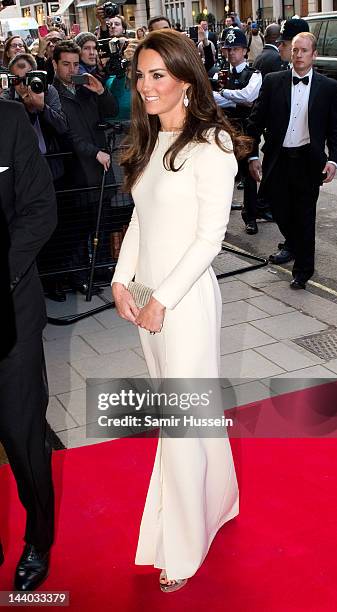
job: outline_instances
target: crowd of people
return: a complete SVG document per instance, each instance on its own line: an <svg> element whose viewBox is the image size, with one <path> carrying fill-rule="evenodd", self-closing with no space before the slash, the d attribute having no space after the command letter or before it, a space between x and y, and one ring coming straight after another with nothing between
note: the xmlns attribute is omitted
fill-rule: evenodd
<svg viewBox="0 0 337 612"><path fill-rule="evenodd" d="M34 260L53 234L55 244L56 208L55 192L75 186L84 189L96 187L111 170L111 154L105 137L111 123L126 122L128 134L120 162L124 172L124 189L132 194L135 206L113 277L112 289L118 315L137 326L151 378L219 378L221 295L211 263L220 249L229 219L235 180L241 182L244 190L243 219L246 233L257 234L257 217L273 218L285 240L269 258L274 265L294 260L292 289L304 289L314 270L316 204L321 183L333 180L337 165L337 83L313 71L317 42L303 19L290 19L281 28L277 23L267 26L263 40L253 22L246 33L235 15L230 16L220 37L209 30L207 21L201 20L191 41L180 29L174 31L164 15L152 18L146 28L137 28L137 39L127 40L127 24L122 15L106 18L102 7L97 7L97 30L68 37L63 28L53 28L40 40L35 58L18 35L5 40L1 78L2 165L0 177L1 213L9 228L1 244L8 252L8 265L2 277L8 290L6 332L9 337L0 360L0 435L17 481L20 498L27 513L25 547L15 573L14 587L22 592L36 589L46 579L54 533L53 488L45 418L48 396L41 334L47 317ZM160 437L139 536L136 562L160 568L160 589L167 593L181 589L203 563L213 538L222 525L238 514L238 487L228 438L172 438ZM71 288L86 292L86 278L80 270L90 257L89 242L97 200L93 193L80 207L69 233L76 233L71 252ZM63 285L44 286L50 297L59 301L66 299ZM132 292L132 278L149 297L141 304ZM264 154L262 166L259 157L260 137L264 137ZM62 229L63 210L58 202L59 233ZM65 246L58 234L61 252Z"/></svg>
<svg viewBox="0 0 337 612"><path fill-rule="evenodd" d="M172 29L170 21L164 14L152 17L146 26L138 27L135 38L128 38L128 24L122 15L106 16L104 6L96 7L97 25L95 32L68 33L63 24L50 22L48 34L39 37L38 46L31 53L21 36L11 36L4 42L1 72L0 93L4 99L22 102L37 135L41 153L47 155L56 190L74 187L90 187L99 185L103 170L108 174L111 160L107 145L107 129L121 121L125 131L129 130L131 107L131 63L138 45L154 30ZM262 35L257 23L251 20L243 21L235 13L227 15L221 35L216 34L206 19L201 18L197 26L184 33L178 23L174 29L193 39L211 83L215 102L236 127L246 134L255 133L251 123L265 78L271 73L287 70L292 67L291 44L295 36L308 30L308 23L302 19L294 18L285 22L282 27L277 23L269 24ZM257 219L277 220L279 216L265 180L259 185L261 176L253 168L252 160L247 157L240 161L236 184L244 192L243 205L233 202L232 209L241 209L245 232L253 236L259 229ZM88 222L79 223L78 246L72 246L68 266L86 265L88 261ZM269 257L274 264L283 263L294 258L294 246L287 238L278 251ZM49 298L60 301L67 299L61 279L46 281L45 288ZM81 271L70 275L70 288L86 293L87 289L87 272ZM66 161L54 154L72 151L71 161ZM31 87L31 78L42 79L40 87ZM93 206L89 199L88 215ZM3 87L8 73L8 87ZM100 292L98 285L93 291Z"/></svg>

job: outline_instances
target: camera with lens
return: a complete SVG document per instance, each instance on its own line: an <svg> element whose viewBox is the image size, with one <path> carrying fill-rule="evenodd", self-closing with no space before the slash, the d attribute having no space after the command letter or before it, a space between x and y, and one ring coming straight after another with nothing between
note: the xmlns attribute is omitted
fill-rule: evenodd
<svg viewBox="0 0 337 612"><path fill-rule="evenodd" d="M125 74L125 72L129 64L128 60L124 59L123 53L128 44L128 41L122 40L116 37L109 39L102 39L97 41L97 48L100 59L108 59L108 60L105 66L105 71L107 75L114 75L118 78L122 78Z"/></svg>
<svg viewBox="0 0 337 612"><path fill-rule="evenodd" d="M43 71L29 71L25 76L21 77L15 75L9 74L7 75L8 81L8 87L17 86L22 83L28 87L30 85L32 92L39 94L47 91L48 89L47 72Z"/></svg>
<svg viewBox="0 0 337 612"><path fill-rule="evenodd" d="M62 17L57 15L55 16L53 16L51 20L52 22L53 23L58 25L62 23Z"/></svg>
<svg viewBox="0 0 337 612"><path fill-rule="evenodd" d="M106 19L115 17L119 12L119 8L118 8L117 4L114 3L110 1L106 1L102 6L104 10L104 18Z"/></svg>

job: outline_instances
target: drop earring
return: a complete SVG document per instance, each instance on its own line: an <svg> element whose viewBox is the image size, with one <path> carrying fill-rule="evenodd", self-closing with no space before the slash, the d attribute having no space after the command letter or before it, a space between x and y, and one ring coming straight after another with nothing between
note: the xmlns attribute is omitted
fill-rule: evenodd
<svg viewBox="0 0 337 612"><path fill-rule="evenodd" d="M186 90L184 95L183 102L183 103L186 108L187 108L189 104L189 100L187 96L187 92Z"/></svg>

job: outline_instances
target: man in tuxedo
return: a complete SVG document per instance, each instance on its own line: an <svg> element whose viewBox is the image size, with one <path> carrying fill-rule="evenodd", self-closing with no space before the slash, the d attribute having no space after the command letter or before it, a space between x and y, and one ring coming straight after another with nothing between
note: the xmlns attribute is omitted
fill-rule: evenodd
<svg viewBox="0 0 337 612"><path fill-rule="evenodd" d="M268 73L273 72L280 71L282 66L282 60L278 48L275 44L280 35L280 25L273 23L267 26L264 34L265 44L263 50L256 58L253 64L253 69L261 72L263 79Z"/></svg>
<svg viewBox="0 0 337 612"><path fill-rule="evenodd" d="M335 176L337 164L337 82L313 71L313 62L316 56L316 39L311 33L305 32L295 36L292 42L292 70L283 71L267 75L262 85L259 97L248 120L247 133L255 139L255 151L249 161L251 175L258 181L262 179L267 186L271 201L273 216L286 240L287 250L283 248L268 259L273 263L280 264L294 259L293 278L290 286L294 289L305 289L306 283L314 272L315 232L316 206L320 185L331 181ZM261 135L265 129L265 137L263 167L258 158L258 147ZM328 148L328 158L325 153L325 144Z"/></svg>
<svg viewBox="0 0 337 612"><path fill-rule="evenodd" d="M34 590L47 576L49 561L49 551L53 541L54 504L51 470L51 450L46 441L46 410L48 402L48 389L42 343L42 330L46 322L46 314L42 289L38 275L35 260L40 250L50 237L56 225L56 202L51 175L48 166L40 154L37 137L22 105L16 102L0 100L0 212L8 238L6 265L8 281L5 304L14 324L8 331L6 319L7 349L0 354L0 440L4 447L16 481L20 499L26 511L25 546L16 570L14 585L15 590ZM4 289L6 294L6 275Z"/></svg>

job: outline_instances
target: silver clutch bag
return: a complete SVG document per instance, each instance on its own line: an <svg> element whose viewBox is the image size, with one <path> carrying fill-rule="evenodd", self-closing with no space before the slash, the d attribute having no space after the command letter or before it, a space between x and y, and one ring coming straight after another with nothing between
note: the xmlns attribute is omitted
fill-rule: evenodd
<svg viewBox="0 0 337 612"><path fill-rule="evenodd" d="M139 308L143 308L149 301L154 291L154 289L148 287L140 283L135 282L131 280L128 285L128 290L132 295L136 305Z"/></svg>

